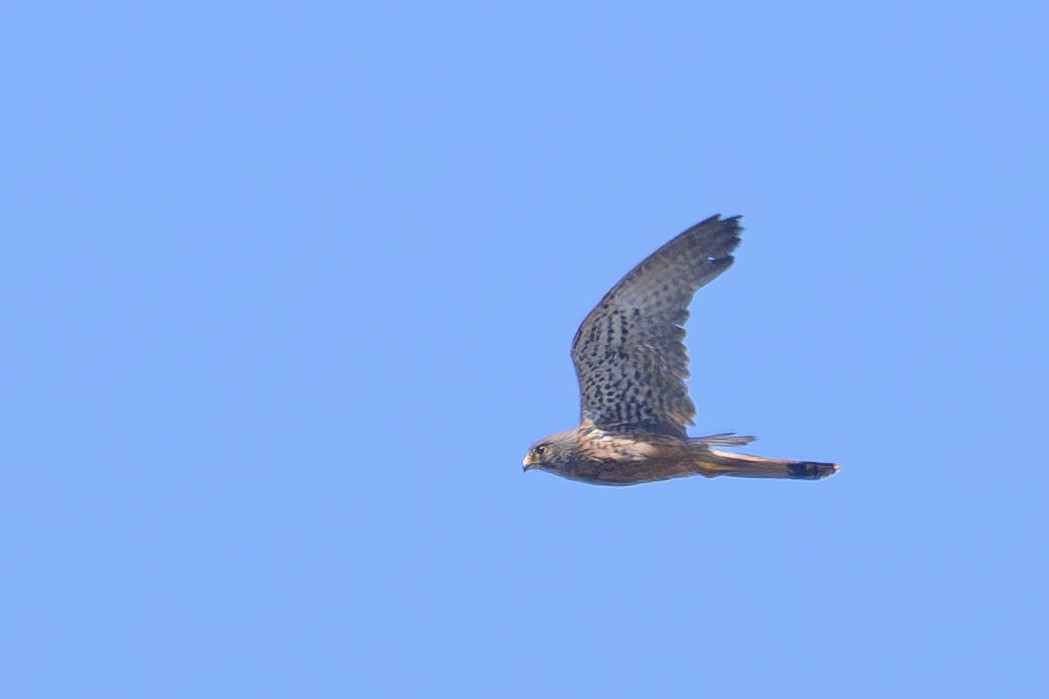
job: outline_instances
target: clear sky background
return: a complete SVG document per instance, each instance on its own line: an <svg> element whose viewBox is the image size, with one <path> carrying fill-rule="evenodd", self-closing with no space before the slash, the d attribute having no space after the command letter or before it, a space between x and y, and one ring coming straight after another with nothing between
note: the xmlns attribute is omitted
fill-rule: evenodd
<svg viewBox="0 0 1049 699"><path fill-rule="evenodd" d="M6 3L0 13L1 309L0 695L5 697L690 696L1046 696L1049 377L1046 370L1049 14L1044 3L239 3ZM622 489L598 488L520 469L532 441L576 423L578 394L567 348L580 319L625 271L680 230L714 213L745 216L736 266L697 295L689 328L698 434L729 430L758 435L753 454L840 462L841 474L820 483L696 478Z"/></svg>

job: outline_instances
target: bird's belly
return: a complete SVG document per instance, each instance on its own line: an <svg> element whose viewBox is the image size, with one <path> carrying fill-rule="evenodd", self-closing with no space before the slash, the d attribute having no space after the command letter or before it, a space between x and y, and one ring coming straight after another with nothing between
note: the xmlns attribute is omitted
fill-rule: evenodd
<svg viewBox="0 0 1049 699"><path fill-rule="evenodd" d="M592 484L609 485L630 485L664 480L698 474L699 472L692 460L679 458L671 459L652 458L639 460L609 460L577 462L555 472L563 477Z"/></svg>

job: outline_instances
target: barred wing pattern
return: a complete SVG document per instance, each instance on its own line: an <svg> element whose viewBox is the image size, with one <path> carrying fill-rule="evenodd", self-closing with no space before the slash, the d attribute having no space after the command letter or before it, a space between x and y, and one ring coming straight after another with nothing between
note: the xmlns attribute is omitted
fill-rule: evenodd
<svg viewBox="0 0 1049 699"><path fill-rule="evenodd" d="M689 316L688 306L695 292L733 264L732 252L740 242L738 216L722 220L717 214L678 235L632 269L605 296L581 323L572 344L572 357L579 383L582 423L591 423L603 430L622 433L641 432L683 437L696 412L684 382L689 375L684 326Z"/></svg>

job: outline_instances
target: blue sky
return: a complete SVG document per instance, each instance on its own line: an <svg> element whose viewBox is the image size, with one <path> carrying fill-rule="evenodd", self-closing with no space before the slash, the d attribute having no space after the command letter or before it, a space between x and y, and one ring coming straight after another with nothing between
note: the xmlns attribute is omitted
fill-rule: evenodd
<svg viewBox="0 0 1049 699"><path fill-rule="evenodd" d="M8 3L0 13L2 186L3 450L0 520L0 695L13 697L360 696L1045 696L1047 616L1046 306L1049 14L1042 3L746 3L466 3L70 4ZM678 231L714 213L743 214L746 229L735 267L697 295L688 329L698 434L727 430L759 435L754 454L840 462L842 473L821 483L693 479L611 490L521 471L520 460L535 438L573 425L579 408L568 347L578 322L619 276Z"/></svg>

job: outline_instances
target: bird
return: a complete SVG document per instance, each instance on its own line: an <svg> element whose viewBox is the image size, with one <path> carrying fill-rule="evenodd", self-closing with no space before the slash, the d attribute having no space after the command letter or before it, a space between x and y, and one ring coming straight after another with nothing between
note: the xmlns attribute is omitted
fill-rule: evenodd
<svg viewBox="0 0 1049 699"><path fill-rule="evenodd" d="M696 475L819 480L839 471L837 463L776 459L724 451L714 447L747 445L756 438L728 432L692 438L686 432L696 413L685 382L689 372L684 328L694 293L723 273L734 261L733 253L740 241L740 216L721 218L719 213L688 228L643 260L613 286L583 320L574 337L571 354L579 385L580 417L578 428L549 435L531 446L523 461L524 471L539 470L588 484L625 486Z"/></svg>

